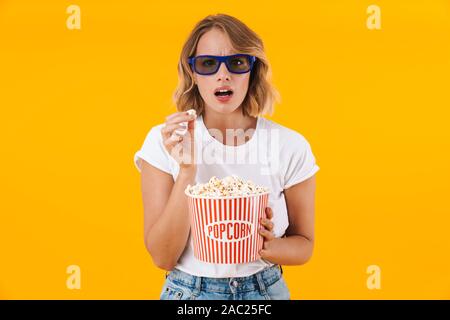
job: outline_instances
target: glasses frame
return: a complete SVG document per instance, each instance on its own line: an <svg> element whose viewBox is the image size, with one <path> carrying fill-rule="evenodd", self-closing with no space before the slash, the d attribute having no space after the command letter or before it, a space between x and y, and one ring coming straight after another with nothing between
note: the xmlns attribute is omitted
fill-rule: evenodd
<svg viewBox="0 0 450 320"><path fill-rule="evenodd" d="M188 62L191 66L194 71L195 72L200 75L211 75L217 73L222 63L225 63L227 69L230 73L237 74L242 74L247 73L251 71L256 61L256 57L246 54L236 54L232 55L225 56L205 55L201 55L193 57L188 58ZM220 62L219 63L216 70L214 72L204 73L198 72L198 71L195 66L196 59L199 58L204 58L206 57L215 59ZM241 56L247 57L250 63L249 70L240 72L231 71L228 62L230 58L239 57L243 57Z"/></svg>

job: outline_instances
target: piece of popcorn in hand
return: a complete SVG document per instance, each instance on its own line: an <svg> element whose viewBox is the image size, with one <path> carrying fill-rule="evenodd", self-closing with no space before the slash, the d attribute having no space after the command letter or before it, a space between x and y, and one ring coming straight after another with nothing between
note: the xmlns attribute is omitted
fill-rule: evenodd
<svg viewBox="0 0 450 320"><path fill-rule="evenodd" d="M181 122L180 124L183 128L175 130L175 133L180 136L184 136L187 133L188 129L188 122ZM189 115L196 115L196 113L195 109L191 109L187 111Z"/></svg>

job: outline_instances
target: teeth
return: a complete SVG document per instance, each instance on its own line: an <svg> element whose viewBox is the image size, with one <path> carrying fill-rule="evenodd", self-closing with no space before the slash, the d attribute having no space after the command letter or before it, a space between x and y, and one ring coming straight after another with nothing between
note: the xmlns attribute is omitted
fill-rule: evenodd
<svg viewBox="0 0 450 320"><path fill-rule="evenodd" d="M218 90L218 92L227 92L232 90Z"/></svg>

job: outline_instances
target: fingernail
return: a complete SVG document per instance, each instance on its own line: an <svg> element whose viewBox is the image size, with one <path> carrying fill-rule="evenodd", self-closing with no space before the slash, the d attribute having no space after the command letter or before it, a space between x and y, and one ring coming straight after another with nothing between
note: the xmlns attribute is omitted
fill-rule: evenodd
<svg viewBox="0 0 450 320"><path fill-rule="evenodd" d="M185 112L185 114L189 116L189 118L193 119L194 117L195 119L196 114L195 110L191 109Z"/></svg>

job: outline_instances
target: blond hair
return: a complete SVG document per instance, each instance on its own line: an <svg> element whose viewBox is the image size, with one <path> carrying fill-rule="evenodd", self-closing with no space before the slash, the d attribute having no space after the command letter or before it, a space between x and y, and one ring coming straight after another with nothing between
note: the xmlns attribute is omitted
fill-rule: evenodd
<svg viewBox="0 0 450 320"><path fill-rule="evenodd" d="M225 33L229 38L233 49L238 53L253 55L257 58L250 75L248 91L242 103L242 110L244 115L248 115L254 117L264 114L268 114L272 115L274 104L280 100L279 94L271 82L271 68L264 51L264 46L261 38L241 21L231 16L224 14L215 14L206 17L196 24L185 43L182 49L178 66L178 74L179 80L178 85L173 95L173 99L178 111L185 111L192 108L196 110L198 115L203 113L205 106L202 98L194 81L193 73L188 62L188 58L195 55L198 43L201 36L213 28L217 28Z"/></svg>

